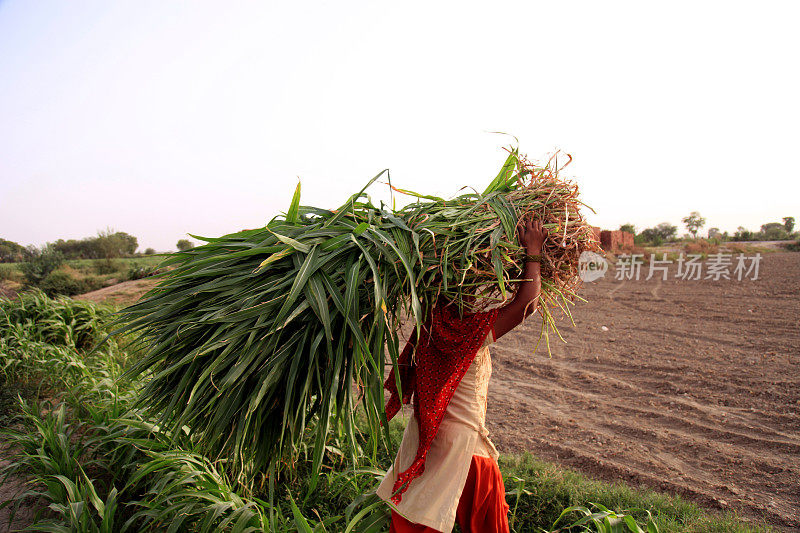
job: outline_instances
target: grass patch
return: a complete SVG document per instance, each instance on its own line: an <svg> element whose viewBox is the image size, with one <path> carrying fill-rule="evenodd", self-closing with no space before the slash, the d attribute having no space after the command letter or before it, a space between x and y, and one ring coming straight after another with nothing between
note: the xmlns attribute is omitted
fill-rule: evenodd
<svg viewBox="0 0 800 533"><path fill-rule="evenodd" d="M702 509L695 504L678 497L648 490L634 488L620 482L611 484L591 479L581 474L538 459L526 452L520 455L501 455L498 462L502 471L507 494L507 500L511 508L509 518L516 507L515 523L519 525L518 531L538 531L537 527L546 528L553 524L563 510L571 506L597 503L619 511L628 510L641 524L647 515L643 510L650 511L660 531L692 531L740 533L771 530L766 524L750 526L732 513L718 513ZM508 494L520 489L525 490L516 502L516 495Z"/></svg>
<svg viewBox="0 0 800 533"><path fill-rule="evenodd" d="M797 240L797 241L785 243L783 246L787 251L791 251L796 252L800 251L800 240Z"/></svg>
<svg viewBox="0 0 800 533"><path fill-rule="evenodd" d="M158 267L163 258L156 255L125 258L105 259L79 259L66 261L41 280L36 286L52 297L59 295L72 296L82 294L127 281L145 278L159 272ZM9 294L11 289L18 292L31 287L20 268L21 263L0 263L0 283L9 290L4 291L0 290L0 295Z"/></svg>
<svg viewBox="0 0 800 533"><path fill-rule="evenodd" d="M117 271L126 271L130 266L135 264L156 267L164 259L162 256L154 255L136 257L118 258L111 260L111 265L118 265ZM109 259L74 259L65 261L70 267L87 275L97 272L98 266L109 262Z"/></svg>
<svg viewBox="0 0 800 533"><path fill-rule="evenodd" d="M0 263L0 280L21 283L25 281L25 278L23 273L19 268L17 263Z"/></svg>

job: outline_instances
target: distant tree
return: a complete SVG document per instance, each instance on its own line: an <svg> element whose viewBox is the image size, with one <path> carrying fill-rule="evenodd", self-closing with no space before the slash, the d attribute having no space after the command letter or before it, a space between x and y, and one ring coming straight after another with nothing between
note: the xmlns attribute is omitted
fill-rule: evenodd
<svg viewBox="0 0 800 533"><path fill-rule="evenodd" d="M677 227L666 222L663 222L654 227L642 230L641 233L635 236L635 243L644 245L648 244L656 246L661 245L664 241L669 240L674 238L677 232Z"/></svg>
<svg viewBox="0 0 800 533"><path fill-rule="evenodd" d="M116 232L113 237L118 246L121 255L126 256L133 255L138 247L138 240L136 237L124 232Z"/></svg>
<svg viewBox="0 0 800 533"><path fill-rule="evenodd" d="M658 246L663 243L663 238L659 232L656 228L648 228L639 233L639 244L648 244Z"/></svg>
<svg viewBox="0 0 800 533"><path fill-rule="evenodd" d="M55 249L51 242L39 249L30 245L27 250L28 260L19 266L30 285L37 285L64 262L64 258L62 253Z"/></svg>
<svg viewBox="0 0 800 533"><path fill-rule="evenodd" d="M784 224L784 227L787 233L792 233L795 223L795 218L790 216L789 217L785 217L782 219Z"/></svg>
<svg viewBox="0 0 800 533"><path fill-rule="evenodd" d="M709 239L717 238L721 238L722 234L719 228L715 227L709 229L707 235Z"/></svg>
<svg viewBox="0 0 800 533"><path fill-rule="evenodd" d="M25 256L25 247L15 242L0 238L0 262L21 262Z"/></svg>
<svg viewBox="0 0 800 533"><path fill-rule="evenodd" d="M96 237L89 237L80 240L72 239L67 240L59 239L54 243L54 247L63 254L66 259L96 259L104 257L104 251L101 240Z"/></svg>
<svg viewBox="0 0 800 533"><path fill-rule="evenodd" d="M93 259L123 257L133 255L138 247L138 242L137 238L124 232L117 232L109 228L104 231L98 231L98 235L94 237L88 237L80 240L72 239L67 240L59 239L54 243L54 247L63 254L66 259Z"/></svg>
<svg viewBox="0 0 800 533"><path fill-rule="evenodd" d="M745 228L739 225L736 232L733 237L733 241L748 241L753 240L753 233Z"/></svg>
<svg viewBox="0 0 800 533"><path fill-rule="evenodd" d="M138 242L137 238L124 232L118 232L108 227L108 230L98 232L97 241L97 247L100 251L103 258L112 258L128 256L132 255L138 246Z"/></svg>
<svg viewBox="0 0 800 533"><path fill-rule="evenodd" d="M654 229L661 238L666 241L674 238L677 232L677 226L672 225L667 222L664 222L657 225Z"/></svg>
<svg viewBox="0 0 800 533"><path fill-rule="evenodd" d="M24 261L28 262L39 255L41 251L39 248L32 244L26 246L23 253L24 257Z"/></svg>
<svg viewBox="0 0 800 533"><path fill-rule="evenodd" d="M764 240L784 240L789 238L790 236L786 230L784 224L774 222L761 225L760 238Z"/></svg>
<svg viewBox="0 0 800 533"><path fill-rule="evenodd" d="M149 247L145 249L144 254L147 255L154 255L156 252L153 248Z"/></svg>
<svg viewBox="0 0 800 533"><path fill-rule="evenodd" d="M630 223L625 223L620 226L619 230L628 232L633 234L636 235L636 229L634 225Z"/></svg>
<svg viewBox="0 0 800 533"><path fill-rule="evenodd" d="M699 212L693 211L687 216L682 219L682 221L696 240L697 237L697 232L706 224L706 219L701 216Z"/></svg>
<svg viewBox="0 0 800 533"><path fill-rule="evenodd" d="M193 245L190 240L186 239L180 239L177 243L176 245L178 249L178 250L183 251L193 248Z"/></svg>

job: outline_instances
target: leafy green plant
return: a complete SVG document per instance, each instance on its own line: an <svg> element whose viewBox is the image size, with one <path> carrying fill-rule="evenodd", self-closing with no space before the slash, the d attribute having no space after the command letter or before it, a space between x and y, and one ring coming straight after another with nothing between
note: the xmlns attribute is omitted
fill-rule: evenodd
<svg viewBox="0 0 800 533"><path fill-rule="evenodd" d="M0 298L0 336L5 336L8 331L16 331L18 339L23 337L56 346L70 346L80 350L93 346L102 336L105 323L109 321L113 312L108 308L98 306L90 302L72 300L68 298L51 298L40 290L29 290L12 299Z"/></svg>
<svg viewBox="0 0 800 533"><path fill-rule="evenodd" d="M162 271L156 266L152 265L140 265L137 263L133 262L129 264L128 271L126 277L129 280L136 280L154 275Z"/></svg>
<svg viewBox="0 0 800 533"><path fill-rule="evenodd" d="M113 274L119 272L123 272L125 268L125 264L121 261L110 258L104 258L106 259L99 260L94 263L94 267L97 274L102 275Z"/></svg>
<svg viewBox="0 0 800 533"><path fill-rule="evenodd" d="M0 470L0 477L4 480L10 476L23 477L36 487L14 497L11 501L18 506L21 501L29 497L45 498L50 501L66 501L67 493L59 478L64 477L71 479L76 478L80 471L79 458L83 450L80 445L76 446L71 442L75 429L66 419L66 412L63 404L57 409L45 414L37 403L31 404L20 399L20 407L22 430L7 428L0 430L3 440L18 450L15 461L10 462Z"/></svg>
<svg viewBox="0 0 800 533"><path fill-rule="evenodd" d="M26 279L23 273L19 268L18 264L12 263L0 263L0 280L16 282L22 283Z"/></svg>
<svg viewBox="0 0 800 533"><path fill-rule="evenodd" d="M47 244L40 249L34 251L33 255L25 262L20 264L20 269L23 273L27 281L31 285L37 285L64 262L64 258L63 254L55 249L51 244Z"/></svg>
<svg viewBox="0 0 800 533"><path fill-rule="evenodd" d="M269 519L264 507L269 505L254 498L244 498L237 493L222 469L204 457L188 450L175 449L152 454L151 460L140 467L129 481L128 486L146 484L148 488L143 499L132 503L140 509L124 524L123 529L127 529L134 525L150 530L178 531L187 528L202 532L233 530L238 531L269 531Z"/></svg>
<svg viewBox="0 0 800 533"><path fill-rule="evenodd" d="M658 533L658 528L652 517L650 511L641 509L637 510L646 513L648 518L644 529L638 524L634 517L624 512L613 511L600 504L589 503L598 510L593 511L583 506L572 506L565 509L553 525L549 531L541 530L546 533L557 533L563 531L577 531L591 533L623 533L627 530L632 533ZM557 527L558 523L568 515L574 513L584 515L569 525Z"/></svg>
<svg viewBox="0 0 800 533"><path fill-rule="evenodd" d="M68 272L61 270L57 270L52 272L44 279L39 284L39 288L49 296L54 297L60 295L70 296L87 292L85 283L81 280L74 277Z"/></svg>
<svg viewBox="0 0 800 533"><path fill-rule="evenodd" d="M0 432L5 441L17 450L13 459L0 472L0 476L4 480L11 476L25 479L30 488L2 503L0 507L12 505L11 520L24 500L34 498L44 503L57 517L40 520L40 512L28 531L71 531L101 533L118 531L115 521L117 502L117 491L113 486L104 499L99 498L95 483L87 475L85 469L97 466L99 461L86 457L87 448L81 439L76 436L81 427L67 421L65 403L50 412L41 406L20 400L23 430L6 429Z"/></svg>
<svg viewBox="0 0 800 533"><path fill-rule="evenodd" d="M49 508L56 513L57 518L36 523L29 527L28 531L36 531L66 533L116 533L120 531L118 523L118 490L113 486L104 499L101 499L91 479L81 470L82 477L76 482L66 477L59 477L58 481L62 484L68 496L65 501L51 503Z"/></svg>
<svg viewBox="0 0 800 533"><path fill-rule="evenodd" d="M513 476L509 476L508 480L513 481L515 486L512 490L506 492L506 497L511 496L515 496L515 500L511 516L509 519L509 526L513 532L515 527L517 509L522 495L532 496L530 495L534 494L530 491L525 489L526 480L517 476L511 475Z"/></svg>

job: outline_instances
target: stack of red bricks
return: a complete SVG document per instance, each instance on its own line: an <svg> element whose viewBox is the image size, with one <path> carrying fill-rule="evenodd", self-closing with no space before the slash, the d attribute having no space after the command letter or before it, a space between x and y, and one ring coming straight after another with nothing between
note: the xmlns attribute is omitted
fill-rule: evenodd
<svg viewBox="0 0 800 533"><path fill-rule="evenodd" d="M630 251L634 245L634 236L632 233L620 230L602 230L598 227L593 226L594 236L600 243L602 248L607 251L614 253L625 251Z"/></svg>

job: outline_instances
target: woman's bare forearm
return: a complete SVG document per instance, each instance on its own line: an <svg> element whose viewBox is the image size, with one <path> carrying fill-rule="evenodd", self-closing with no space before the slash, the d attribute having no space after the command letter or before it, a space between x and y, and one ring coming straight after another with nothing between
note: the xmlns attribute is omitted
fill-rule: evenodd
<svg viewBox="0 0 800 533"><path fill-rule="evenodd" d="M536 309L541 291L541 269L540 261L530 260L526 257L523 272L523 279L512 301L500 310L494 325L494 334L496 340L522 322L525 317ZM528 256L540 256L543 244L548 235L548 231L544 228L541 220L529 218L521 221L517 228L519 244L524 247Z"/></svg>
<svg viewBox="0 0 800 533"><path fill-rule="evenodd" d="M499 338L522 322L524 318L530 314L536 309L541 291L540 263L531 261L525 263L523 279L512 301L500 310L494 326L495 339Z"/></svg>

